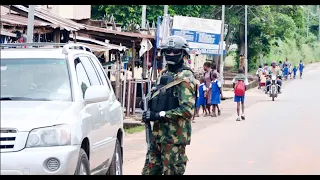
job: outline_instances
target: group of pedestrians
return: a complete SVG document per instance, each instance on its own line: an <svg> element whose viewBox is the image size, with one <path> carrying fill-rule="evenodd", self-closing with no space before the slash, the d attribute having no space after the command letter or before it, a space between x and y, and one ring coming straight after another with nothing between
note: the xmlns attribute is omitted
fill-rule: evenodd
<svg viewBox="0 0 320 180"><path fill-rule="evenodd" d="M195 113L194 117L200 117L199 112L201 108L204 117L210 116L212 117L216 117L221 115L221 110L219 106L223 97L223 89L222 91L223 82L219 72L214 68L210 62L205 62L203 66L204 73L200 79L195 107ZM244 109L244 105L245 91L248 85L248 81L244 74L244 71L241 67L238 71L238 75L235 76L233 80L233 86L235 95L234 96L234 100L237 104L237 114L238 116L236 121L245 120ZM240 117L240 106L242 111ZM193 117L193 122L195 122L194 119Z"/></svg>
<svg viewBox="0 0 320 180"><path fill-rule="evenodd" d="M208 116L216 117L220 115L221 115L221 111L219 107L220 102L223 97L222 88L221 90L222 85L222 81L218 72L215 68L212 68L212 66L210 62L205 62L203 67L204 71L203 75L200 79L200 83L198 88L198 92L196 102L196 111L195 116L199 118L199 111L201 106L203 113L205 117Z"/></svg>
<svg viewBox="0 0 320 180"><path fill-rule="evenodd" d="M184 65L184 61L189 55L189 43L182 37L173 35L166 38L160 47L160 54L163 54L167 62L166 68L162 71L155 87L153 88L148 102L140 103L151 105L142 113L142 121L151 126L150 122L153 122L153 126L150 131L146 131L147 135L148 150L146 154L146 159L141 174L146 175L184 175L188 160L186 153L186 146L190 145L192 129L191 121L193 113L199 117L199 109L201 106L205 116L210 116L215 117L221 115L220 103L223 96L222 87L223 83L217 70L213 69L210 62L205 63L203 68L204 72L199 84L192 70L188 67ZM234 100L237 104L237 121L245 120L244 109L245 94L248 84L248 80L244 74L244 69L239 67L238 74L233 78L234 96ZM278 73L275 61L269 71L271 73ZM196 113L192 112L196 106ZM242 111L240 112L240 106Z"/></svg>
<svg viewBox="0 0 320 180"><path fill-rule="evenodd" d="M294 65L293 67L292 65L288 60L288 58L286 58L286 60L283 64L280 60L278 67L279 66L282 71L284 79L286 80L289 79L293 79L291 78L295 79L297 74L297 71L301 72L300 73L300 79L302 78L303 68L304 70L304 65L301 59L298 66Z"/></svg>
<svg viewBox="0 0 320 180"><path fill-rule="evenodd" d="M282 79L286 80L290 78L291 79L295 79L299 70L300 74L300 79L302 79L302 76L304 68L304 64L302 60L301 59L298 66L292 66L291 62L288 61L288 59L287 57L285 61L283 64L280 60L278 64L274 61L271 63L271 67L269 67L267 63L265 63L263 69L260 65L256 72L256 74L258 78L259 85L258 89L260 89L262 85L263 86L267 86L268 84L268 75L273 74L273 70L271 69L275 69L278 78L277 85L278 83L281 87L281 81ZM267 89L268 88L264 89L267 90Z"/></svg>

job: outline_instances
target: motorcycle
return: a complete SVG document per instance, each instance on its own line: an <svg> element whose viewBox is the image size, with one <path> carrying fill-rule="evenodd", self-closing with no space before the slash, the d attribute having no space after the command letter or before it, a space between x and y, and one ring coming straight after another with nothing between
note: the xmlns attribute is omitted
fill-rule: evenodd
<svg viewBox="0 0 320 180"><path fill-rule="evenodd" d="M276 83L277 81L277 77L274 75L272 75L271 80L271 84L268 86L270 86L269 93L269 97L273 98L272 99L273 102L276 97L277 99L278 94L278 84Z"/></svg>

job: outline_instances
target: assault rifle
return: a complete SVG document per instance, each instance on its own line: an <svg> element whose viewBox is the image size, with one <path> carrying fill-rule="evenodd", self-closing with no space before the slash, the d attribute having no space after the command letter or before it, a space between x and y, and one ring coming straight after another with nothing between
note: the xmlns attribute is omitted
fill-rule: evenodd
<svg viewBox="0 0 320 180"><path fill-rule="evenodd" d="M148 163L150 159L149 156L150 158L149 151L150 153L150 149L151 139L150 141L151 133L151 124L148 120L148 122L145 122L146 141L147 143L147 155L146 159ZM149 94L151 93L147 93L147 98L146 95L144 93L144 88L145 87L141 86L142 97L143 107L143 111L145 112L149 109L148 104L149 104L148 102L150 98Z"/></svg>

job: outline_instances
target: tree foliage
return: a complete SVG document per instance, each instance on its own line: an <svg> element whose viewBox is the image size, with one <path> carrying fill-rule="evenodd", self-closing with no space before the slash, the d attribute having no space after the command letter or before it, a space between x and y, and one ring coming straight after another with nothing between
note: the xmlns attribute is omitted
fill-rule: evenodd
<svg viewBox="0 0 320 180"><path fill-rule="evenodd" d="M116 22L120 23L124 26L127 26L129 23L134 22L137 24L141 23L142 5L92 5L92 19L101 19L106 14L112 14L114 17ZM204 14L209 13L213 11L215 7L214 5L169 5L168 12L171 16L178 15L194 17L200 17ZM147 15L146 19L151 23L157 21L157 17L163 15L164 7L163 5L147 5Z"/></svg>
<svg viewBox="0 0 320 180"><path fill-rule="evenodd" d="M259 62L260 54L262 54L268 59L279 60L284 54L288 55L290 53L283 49L291 47L297 51L311 51L320 47L317 43L318 27L318 14L316 6L284 5L270 5L256 6L250 5L248 8L248 54L249 66L251 69L256 67ZM238 48L237 55L244 54L244 5L225 5L225 18L226 30L225 38L227 49L233 44L237 44ZM116 22L126 26L133 23L140 24L141 22L142 5L92 5L92 18L96 19L100 19L106 14L113 14ZM221 19L221 5L217 6L213 5L170 5L168 11L171 16L176 15L215 19ZM164 5L147 5L147 19L150 23L155 22L158 16L163 16ZM301 58L312 57L304 53L300 53ZM307 22L309 25L309 31L307 39ZM320 60L320 57L314 57L316 59Z"/></svg>

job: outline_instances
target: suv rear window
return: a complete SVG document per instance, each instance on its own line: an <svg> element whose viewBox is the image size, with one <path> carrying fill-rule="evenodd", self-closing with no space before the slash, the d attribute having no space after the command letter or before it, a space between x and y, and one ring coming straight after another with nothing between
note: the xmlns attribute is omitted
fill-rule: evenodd
<svg viewBox="0 0 320 180"><path fill-rule="evenodd" d="M1 99L32 100L62 101L72 101L70 81L67 63L65 59L52 59L48 58L44 59L35 59L28 58L24 59L1 59Z"/></svg>

